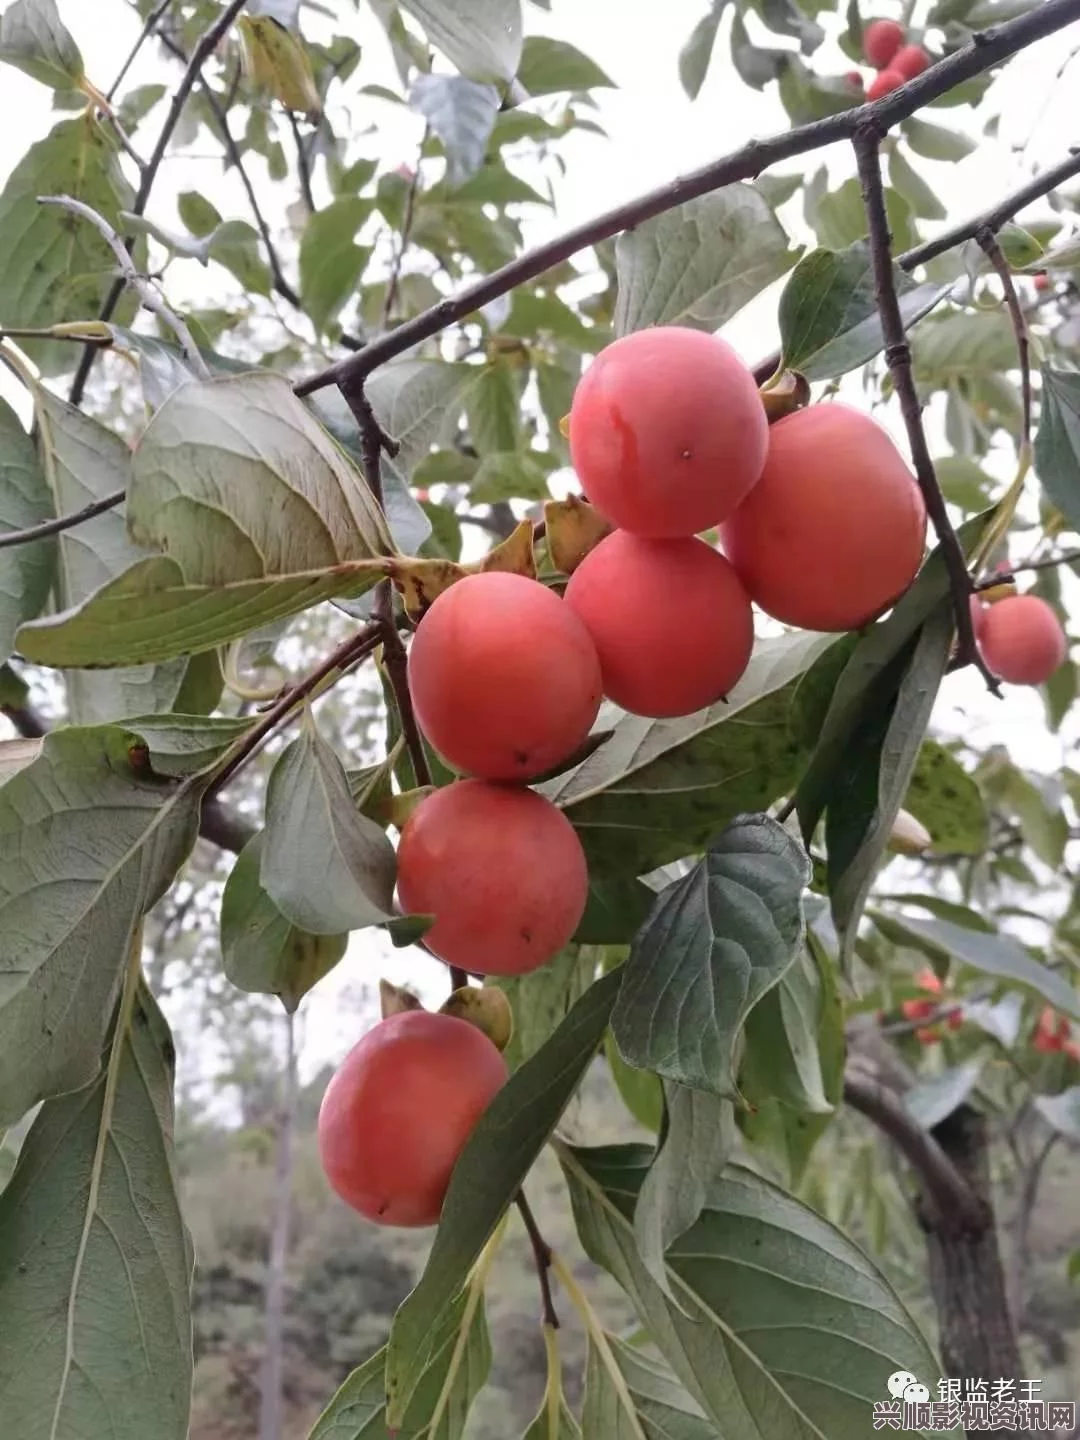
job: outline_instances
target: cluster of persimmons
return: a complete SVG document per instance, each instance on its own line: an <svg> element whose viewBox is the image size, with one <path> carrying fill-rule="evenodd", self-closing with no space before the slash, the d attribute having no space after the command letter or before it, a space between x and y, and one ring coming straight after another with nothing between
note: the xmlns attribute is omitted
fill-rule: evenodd
<svg viewBox="0 0 1080 1440"><path fill-rule="evenodd" d="M718 337L681 327L656 327L618 339L596 358L577 387L568 424L572 461L590 504L614 527L576 566L563 593L525 575L495 571L468 574L440 593L420 622L409 653L409 687L416 718L429 744L462 779L428 793L404 820L398 852L398 893L403 912L432 918L423 943L446 964L481 978L521 976L548 962L574 935L586 908L589 880L583 848L569 820L532 784L581 755L604 696L627 712L658 719L688 715L725 699L749 665L754 639L752 605L789 626L833 633L859 629L890 607L910 586L925 553L926 513L919 487L888 434L870 417L841 403L819 403L769 423L758 384L734 351ZM384 1224L423 1225L437 1221L454 1161L508 1071L499 1050L484 1031L458 1016L413 1009L390 1015L362 1038L328 1086L320 1118L321 1155L332 1185L359 1212ZM1012 655L1029 621L996 627L995 616L1032 600L1016 596L979 615L986 654Z"/></svg>

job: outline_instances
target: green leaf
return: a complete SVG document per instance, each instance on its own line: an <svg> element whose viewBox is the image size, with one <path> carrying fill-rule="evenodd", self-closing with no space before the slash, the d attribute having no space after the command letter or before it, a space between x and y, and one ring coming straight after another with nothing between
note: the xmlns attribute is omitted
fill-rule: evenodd
<svg viewBox="0 0 1080 1440"><path fill-rule="evenodd" d="M1034 235L1014 221L1008 221L997 231L996 238L1008 265L1013 269L1021 269L1032 266L1044 256L1045 252L1044 246Z"/></svg>
<svg viewBox="0 0 1080 1440"><path fill-rule="evenodd" d="M557 1396L558 1405L553 1419L547 1395L542 1398L540 1410L524 1434L523 1440L582 1440L582 1432L560 1389Z"/></svg>
<svg viewBox="0 0 1080 1440"><path fill-rule="evenodd" d="M524 451L485 453L470 485L470 499L475 503L490 503L512 498L537 501L549 498L548 474L552 457L541 452Z"/></svg>
<svg viewBox="0 0 1080 1440"><path fill-rule="evenodd" d="M531 97L567 92L579 92L599 88L614 88L614 83L592 59L572 44L545 36L532 35L525 38L516 78Z"/></svg>
<svg viewBox="0 0 1080 1440"><path fill-rule="evenodd" d="M1035 469L1046 497L1065 517L1070 529L1080 529L1080 373L1061 371L1045 365L1042 370L1042 386L1039 422L1034 445Z"/></svg>
<svg viewBox="0 0 1080 1440"><path fill-rule="evenodd" d="M841 252L817 249L799 261L781 294L778 310L784 367L803 372L810 379L834 378L871 360L884 346L881 325L876 305L873 265L868 242L860 239ZM947 294L951 286L931 284L916 286L894 265L894 277L906 326L913 326Z"/></svg>
<svg viewBox="0 0 1080 1440"><path fill-rule="evenodd" d="M430 1341L430 1359L417 1384L416 1391L396 1435L396 1440L457 1440L473 1400L486 1379L491 1357L483 1301L469 1308L469 1295L463 1294L443 1314ZM308 1440L384 1440L387 1435L385 1377L387 1350L384 1346L346 1379L312 1429ZM432 1419L440 1402L445 1406L442 1422L432 1429Z"/></svg>
<svg viewBox="0 0 1080 1440"><path fill-rule="evenodd" d="M124 130L130 135L167 93L167 86L159 83L149 83L134 88L125 94L117 112Z"/></svg>
<svg viewBox="0 0 1080 1440"><path fill-rule="evenodd" d="M795 633L759 642L746 672L724 703L675 720L652 720L624 714L617 722L610 740L574 770L539 788L572 820L585 848L594 881L603 875L635 876L704 848L710 837L740 813L763 809L794 786L815 738L819 689L826 704L837 660L844 652L833 637Z"/></svg>
<svg viewBox="0 0 1080 1440"><path fill-rule="evenodd" d="M680 81L685 92L691 100L696 99L704 83L712 57L724 5L710 5L709 11L695 25L679 54L678 64Z"/></svg>
<svg viewBox="0 0 1080 1440"><path fill-rule="evenodd" d="M1072 1141L1080 1141L1080 1086L1074 1086L1055 1095L1040 1095L1033 1098L1034 1106L1053 1129ZM1075 1252L1069 1263L1070 1278L1080 1271L1080 1259L1073 1263L1076 1258Z"/></svg>
<svg viewBox="0 0 1080 1440"><path fill-rule="evenodd" d="M917 1083L904 1093L903 1100L905 1108L912 1117L927 1130L931 1130L950 1116L958 1108L967 1102L983 1068L983 1060L977 1059L963 1064L947 1068L938 1074Z"/></svg>
<svg viewBox="0 0 1080 1440"><path fill-rule="evenodd" d="M825 34L821 27L808 17L798 0L750 0L752 4L768 27L775 33L797 39L804 54L812 53L824 40ZM806 9L813 8L807 4Z"/></svg>
<svg viewBox="0 0 1080 1440"><path fill-rule="evenodd" d="M384 520L364 480L280 375L260 372L187 384L174 391L154 415L137 449L127 507L129 531L137 542L163 551L176 561L188 584L223 586L233 582L311 571L391 553L393 546Z"/></svg>
<svg viewBox="0 0 1080 1440"><path fill-rule="evenodd" d="M812 226L821 245L833 250L842 250L868 235L868 226L858 181L852 178L833 191L824 190L825 174L823 170L805 189L804 200L807 220ZM915 244L918 237L912 224L909 204L895 189L885 187L886 210L896 251L903 250Z"/></svg>
<svg viewBox="0 0 1080 1440"><path fill-rule="evenodd" d="M1024 947L1008 936L981 932L944 920L927 920L889 915L889 923L900 929L907 940L932 958L953 960L985 974L1032 991L1057 1009L1080 1021L1080 1002L1072 985L1059 974L1033 958Z"/></svg>
<svg viewBox="0 0 1080 1440"><path fill-rule="evenodd" d="M1061 788L1057 781L1044 776L1034 781L1012 764L1003 753L986 755L980 769L982 785L994 807L1005 811L1018 819L1023 840L1045 864L1054 869L1061 867L1070 835L1068 820L1063 811Z"/></svg>
<svg viewBox="0 0 1080 1440"><path fill-rule="evenodd" d="M634 1236L641 1259L650 1277L672 1298L664 1257L672 1244L698 1221L707 1203L708 1197L732 1155L737 1139L732 1101L665 1080L663 1087L666 1120L654 1158L640 1188L634 1215Z"/></svg>
<svg viewBox="0 0 1080 1440"><path fill-rule="evenodd" d="M162 661L203 652L245 635L250 630L297 613L323 601L358 596L382 579L386 568L381 561L345 562L327 571L243 581L222 585L187 585L176 562L163 556L138 562L83 603L54 617L22 624L15 638L20 653L32 662L56 667L117 666Z"/></svg>
<svg viewBox="0 0 1080 1440"><path fill-rule="evenodd" d="M197 191L184 191L177 196L177 208L181 221L190 232L197 237L208 237L222 224L222 216L210 201Z"/></svg>
<svg viewBox="0 0 1080 1440"><path fill-rule="evenodd" d="M888 673L879 701L854 734L845 758L845 778L829 798L825 830L828 859L828 884L833 919L841 939L840 961L845 968L851 957L862 910L913 773L920 746L948 660L953 636L953 612L950 598L925 623L907 658L899 660Z"/></svg>
<svg viewBox="0 0 1080 1440"><path fill-rule="evenodd" d="M947 213L945 207L926 182L907 161L899 147L894 147L891 152L888 161L890 182L897 192L907 200L915 216L928 219L944 219Z"/></svg>
<svg viewBox="0 0 1080 1440"><path fill-rule="evenodd" d="M977 149L977 142L967 135L912 116L901 122L901 130L912 150L917 154L928 159L947 162L959 162Z"/></svg>
<svg viewBox="0 0 1080 1440"><path fill-rule="evenodd" d="M583 1420L584 1434L611 1440L716 1440L717 1433L695 1401L687 1394L664 1363L608 1334L602 1347L590 1336L586 1362Z"/></svg>
<svg viewBox="0 0 1080 1440"><path fill-rule="evenodd" d="M389 1343L386 1376L389 1428L400 1424L433 1354L433 1326L454 1297L561 1116L601 1042L622 978L616 970L592 984L544 1046L520 1067L496 1095L470 1137L455 1167L442 1213L442 1219L422 1277L395 1316Z"/></svg>
<svg viewBox="0 0 1080 1440"><path fill-rule="evenodd" d="M355 809L342 763L319 733L308 711L300 737L283 751L273 767L267 789L266 818L258 880L274 904L292 924L315 935L336 937L355 929L380 924L391 918L396 867L394 850L384 830Z"/></svg>
<svg viewBox="0 0 1080 1440"><path fill-rule="evenodd" d="M634 1068L623 1061L610 1029L605 1035L604 1046L605 1054L615 1086L630 1113L639 1124L655 1133L660 1131L664 1113L664 1093L662 1083L656 1075L648 1071Z"/></svg>
<svg viewBox="0 0 1080 1440"><path fill-rule="evenodd" d="M429 40L440 49L462 75L471 80L490 83L511 81L517 71L522 53L522 21L520 0L400 0L401 8L418 20Z"/></svg>
<svg viewBox="0 0 1080 1440"><path fill-rule="evenodd" d="M463 392L476 380L476 367L435 360L403 360L379 368L366 384L367 395L378 420L401 447L392 464L407 480L435 444L450 444L461 412Z"/></svg>
<svg viewBox="0 0 1080 1440"><path fill-rule="evenodd" d="M125 727L136 732L148 748L153 769L159 775L173 779L184 778L206 771L216 763L233 743L251 727L252 719L242 716L211 716L176 713L165 713L133 717L124 721Z"/></svg>
<svg viewBox="0 0 1080 1440"><path fill-rule="evenodd" d="M79 48L61 20L54 0L13 0L0 19L0 60L12 65L54 90L77 89L84 77L84 64Z"/></svg>
<svg viewBox="0 0 1080 1440"><path fill-rule="evenodd" d="M940 1372L917 1327L885 1279L856 1246L814 1211L742 1167L729 1167L711 1190L701 1219L667 1254L669 1283L680 1304L674 1305L649 1277L631 1242L633 1209L651 1156L646 1147L575 1148L559 1143L558 1152L569 1185L577 1229L589 1258L609 1271L631 1298L643 1326L719 1434L776 1440L865 1440L872 1405L885 1394L887 1377L899 1368L926 1375Z"/></svg>
<svg viewBox="0 0 1080 1440"><path fill-rule="evenodd" d="M1015 367L1017 362L1016 341L1009 318L1001 308L989 311L953 310L938 313L919 329L913 340L913 356L916 378L927 385L938 387L947 384L950 379L969 380L976 375L997 374Z"/></svg>
<svg viewBox="0 0 1080 1440"><path fill-rule="evenodd" d="M143 987L125 1034L115 1037L102 1056L100 1031L94 1069L102 1068L88 1087L46 1102L24 1141L13 1178L0 1197L0 1301L5 1319L5 1342L0 1360L0 1391L4 1396L4 1425L11 1435L77 1435L92 1423L100 1433L123 1438L146 1433L147 1416L152 1414L155 1440L184 1440L188 1433L191 1378L190 1260L177 1194L172 1150L174 1051L168 1025Z"/></svg>
<svg viewBox="0 0 1080 1440"><path fill-rule="evenodd" d="M902 806L930 831L934 848L941 852L977 855L985 850L988 837L988 816L977 784L952 753L936 740L925 740L921 746Z"/></svg>
<svg viewBox="0 0 1080 1440"><path fill-rule="evenodd" d="M760 47L752 43L740 12L736 10L732 20L730 42L732 62L738 76L744 83L762 92L768 84L778 80L784 81L792 61L790 51ZM816 85L817 77L804 70L798 77L801 81L804 75L807 88Z"/></svg>
<svg viewBox="0 0 1080 1440"><path fill-rule="evenodd" d="M492 85L475 83L461 76L418 74L408 95L411 106L423 115L442 144L447 158L447 180L451 187L460 186L479 171L483 163L500 103L499 91Z"/></svg>
<svg viewBox="0 0 1080 1440"><path fill-rule="evenodd" d="M720 1095L734 1094L734 1048L748 1013L791 963L804 931L800 897L810 875L809 861L801 846L776 822L762 815L738 818L721 833L691 872L662 892L632 946L611 1025L620 1051L629 1063L681 1084Z"/></svg>
<svg viewBox="0 0 1080 1440"><path fill-rule="evenodd" d="M620 335L652 325L685 325L711 332L721 327L750 300L787 271L796 258L783 229L761 194L750 184L734 184L712 194L697 198L621 234L615 244L618 285L615 328Z"/></svg>
<svg viewBox="0 0 1080 1440"><path fill-rule="evenodd" d="M7 403L0 399L0 533L25 529L53 518L55 513L45 475L34 446L15 413ZM46 603L52 583L56 560L56 541L49 538L0 550L0 660L6 661L12 651L15 633L21 623L38 615Z"/></svg>
<svg viewBox="0 0 1080 1440"><path fill-rule="evenodd" d="M945 455L934 460L935 472L946 499L951 503L968 512L980 511L986 507L998 483L966 455Z"/></svg>
<svg viewBox="0 0 1080 1440"><path fill-rule="evenodd" d="M139 736L120 728L61 728L46 736L37 757L0 785L0 847L13 859L0 875L0 917L7 938L0 960L0 1125L15 1122L40 1100L87 1085L97 1073L104 1041L119 996L125 962L140 919L165 891L194 843L198 824L200 787L160 779L138 761Z"/></svg>
<svg viewBox="0 0 1080 1440"><path fill-rule="evenodd" d="M739 1084L751 1106L767 1098L775 1098L794 1109L811 1114L830 1114L834 1107L826 1091L817 1034L827 1021L825 989L822 974L809 947L804 946L774 988L768 991L747 1017L745 1056Z"/></svg>
<svg viewBox="0 0 1080 1440"><path fill-rule="evenodd" d="M511 1070L515 1070L540 1050L595 979L598 952L592 947L571 945L560 952L544 966L525 975L509 978L499 978L492 980L508 997L514 1017L513 1035L503 1054Z"/></svg>
<svg viewBox="0 0 1080 1440"><path fill-rule="evenodd" d="M122 172L113 136L87 113L58 123L47 136L30 147L12 171L0 196L0 252L5 260L0 272L0 311L5 327L47 328L57 323L81 320L99 311L115 270L115 257L96 228L59 207L38 204L40 195L66 195L87 204L120 230L119 211L129 209L135 197ZM46 375L64 374L72 365L71 342L27 340L19 343ZM135 301L126 296L114 317L122 323L134 313ZM135 264L145 269L145 242L140 240L134 252Z"/></svg>
<svg viewBox="0 0 1080 1440"><path fill-rule="evenodd" d="M227 978L242 991L279 996L287 1011L295 1011L304 995L337 964L347 950L348 934L315 935L291 924L259 882L264 836L259 831L239 854L224 888L220 915L222 957Z"/></svg>
<svg viewBox="0 0 1080 1440"><path fill-rule="evenodd" d="M318 332L324 332L357 289L371 253L371 247L356 244L355 236L372 212L372 201L356 196L345 196L334 201L308 218L301 239L299 261L300 289L305 311Z"/></svg>
<svg viewBox="0 0 1080 1440"><path fill-rule="evenodd" d="M478 371L475 379L464 393L464 401L472 444L481 456L502 452L514 452L517 448L521 432L520 397L514 370L504 361L493 361Z"/></svg>
<svg viewBox="0 0 1080 1440"><path fill-rule="evenodd" d="M595 326L591 328L585 325L577 312L554 294L540 294L535 291L520 289L514 292L507 318L498 327L502 333L530 338L548 335L559 341L564 341L580 350L597 351L606 341L606 333ZM547 371L555 367L543 366Z"/></svg>
<svg viewBox="0 0 1080 1440"><path fill-rule="evenodd" d="M42 388L35 393L38 454L51 491L56 514L73 513L129 484L132 460L126 443L101 424ZM77 606L99 587L140 560L144 554L128 538L124 508L119 506L60 534L56 543L56 602L59 609ZM129 668L109 674L95 670L75 670L66 677L71 718L88 725L129 715L170 710L175 702L183 678L184 664L178 660L161 665Z"/></svg>

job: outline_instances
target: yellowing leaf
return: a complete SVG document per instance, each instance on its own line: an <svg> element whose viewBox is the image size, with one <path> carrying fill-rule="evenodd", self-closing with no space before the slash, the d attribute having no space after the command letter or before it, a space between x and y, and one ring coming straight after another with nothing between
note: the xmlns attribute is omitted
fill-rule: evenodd
<svg viewBox="0 0 1080 1440"><path fill-rule="evenodd" d="M545 534L549 556L554 568L565 574L571 574L593 548L612 531L613 527L586 501L576 496L571 496L562 501L549 501L544 504Z"/></svg>
<svg viewBox="0 0 1080 1440"><path fill-rule="evenodd" d="M315 83L309 59L300 39L269 17L256 17L248 15L240 17L238 24L246 70L254 84L267 88L288 110L317 113L321 110L321 99Z"/></svg>

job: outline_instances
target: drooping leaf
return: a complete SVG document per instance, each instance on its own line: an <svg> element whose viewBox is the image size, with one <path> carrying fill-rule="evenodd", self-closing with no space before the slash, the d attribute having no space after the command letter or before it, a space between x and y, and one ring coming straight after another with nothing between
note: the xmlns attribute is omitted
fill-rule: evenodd
<svg viewBox="0 0 1080 1440"><path fill-rule="evenodd" d="M343 562L328 570L217 585L186 583L177 563L163 556L139 562L80 605L51 618L25 623L15 635L19 652L32 662L58 667L127 665L168 660L212 649L246 634L249 630L295 614L319 602L362 594L386 574L385 563L378 561Z"/></svg>
<svg viewBox="0 0 1080 1440"><path fill-rule="evenodd" d="M422 114L443 145L447 159L447 179L452 187L460 186L479 171L483 163L500 103L499 91L492 85L476 83L461 76L418 74L413 82L409 97L411 105Z"/></svg>
<svg viewBox="0 0 1080 1440"><path fill-rule="evenodd" d="M1063 976L1037 960L1017 941L1008 936L978 931L943 919L922 920L906 915L902 918L890 913L889 924L915 947L932 957L950 959L984 974L1031 991L1065 1014L1080 1021L1080 1001L1074 988Z"/></svg>
<svg viewBox="0 0 1080 1440"><path fill-rule="evenodd" d="M354 807L343 767L335 752L320 735L308 712L301 736L284 750L276 762L267 787L266 820L257 879L273 903L294 926L318 936L338 937L352 930L382 923L391 918L396 866L394 850L384 830Z"/></svg>
<svg viewBox="0 0 1080 1440"><path fill-rule="evenodd" d="M396 1435L396 1440L459 1440L471 1404L486 1379L491 1359L487 1325L482 1301L469 1307L469 1294L462 1294L446 1311L431 1339L430 1358ZM309 1440L384 1440L387 1435L385 1377L387 1350L384 1346L346 1379L312 1429ZM445 1392L442 1420L432 1430L432 1420Z"/></svg>
<svg viewBox="0 0 1080 1440"><path fill-rule="evenodd" d="M1065 517L1071 529L1080 528L1080 374L1044 366L1042 372L1041 408L1034 446L1035 469L1046 497Z"/></svg>
<svg viewBox="0 0 1080 1440"><path fill-rule="evenodd" d="M52 518L54 511L44 473L33 444L15 413L6 402L0 400L0 533L26 529ZM20 623L39 614L48 597L55 567L56 541L45 539L0 550L0 659L6 661L12 650L15 633Z"/></svg>
<svg viewBox="0 0 1080 1440"><path fill-rule="evenodd" d="M0 1301L5 1319L5 1341L0 1359L0 1392L4 1397L4 1426L14 1436L75 1436L93 1426L99 1433L124 1438L146 1432L146 1415L153 1415L154 1435L162 1440L184 1440L188 1433L191 1380L190 1262L177 1193L172 1151L174 1050L168 1026L148 992L141 987L125 1035L115 1036L102 1057L99 1033L100 1073L87 1087L45 1102L24 1141L12 1180L0 1196Z"/></svg>
<svg viewBox="0 0 1080 1440"><path fill-rule="evenodd" d="M664 1259L669 1246L697 1222L737 1143L732 1101L665 1080L664 1085L665 1123L653 1161L640 1187L634 1215L634 1234L639 1253L648 1274L672 1298Z"/></svg>
<svg viewBox="0 0 1080 1440"><path fill-rule="evenodd" d="M701 849L708 839L738 814L763 809L794 786L814 738L834 677L835 663L831 657L836 638L803 633L759 642L746 672L725 703L679 719L654 721L626 714L619 718L608 741L574 770L541 788L574 823L585 848L594 881L603 875L637 875Z"/></svg>
<svg viewBox="0 0 1080 1440"><path fill-rule="evenodd" d="M745 1055L739 1083L752 1106L767 1098L778 1099L794 1109L814 1114L828 1114L834 1108L826 1093L817 1035L825 1022L825 999L823 980L813 954L805 945L774 988L767 992L747 1017Z"/></svg>
<svg viewBox="0 0 1080 1440"><path fill-rule="evenodd" d="M800 899L811 870L803 848L778 823L760 814L736 819L715 839L700 862L688 874L662 891L623 968L623 983L611 1022L616 1041L627 1062L681 1084L720 1095L734 1094L733 1050L748 1013L791 963L804 931Z"/></svg>
<svg viewBox="0 0 1080 1440"><path fill-rule="evenodd" d="M532 98L571 91L577 92L600 88L613 88L613 82L593 60L572 44L546 36L530 35L524 41L516 78Z"/></svg>
<svg viewBox="0 0 1080 1440"><path fill-rule="evenodd" d="M621 980L618 970L593 983L545 1045L519 1068L493 1100L470 1137L455 1167L435 1241L419 1284L397 1311L391 1332L387 1363L388 1426L399 1425L432 1358L433 1325L449 1305L558 1121L601 1042Z"/></svg>
<svg viewBox="0 0 1080 1440"><path fill-rule="evenodd" d="M96 228L57 206L38 204L40 195L66 195L87 204L120 230L119 211L130 209L134 196L120 167L115 137L88 112L59 122L45 138L32 145L12 171L0 196L0 253L5 257L0 273L0 313L6 326L40 328L81 319L99 311L115 267L115 257ZM46 375L62 373L72 365L71 343L28 340L20 342ZM123 321L134 312L134 301L124 298L114 318ZM145 241L141 239L134 253L136 266L145 265Z"/></svg>
<svg viewBox="0 0 1080 1440"><path fill-rule="evenodd" d="M288 110L317 115L321 109L321 101L308 55L301 38L269 15L253 15L249 13L238 18L238 29L248 76L255 85L264 88Z"/></svg>
<svg viewBox="0 0 1080 1440"><path fill-rule="evenodd" d="M57 729L44 739L37 757L0 785L0 843L12 860L0 875L0 921L7 939L0 957L0 1125L15 1122L39 1100L82 1087L94 1079L120 989L130 945L140 919L168 886L194 843L198 822L200 787L159 778L145 761L141 737L127 730L106 727Z"/></svg>
<svg viewBox="0 0 1080 1440"><path fill-rule="evenodd" d="M697 98L708 72L723 11L723 4L711 4L709 10L695 25L679 54L679 73L681 84L688 97L692 100Z"/></svg>
<svg viewBox="0 0 1080 1440"><path fill-rule="evenodd" d="M609 1334L602 1349L591 1339L587 1353L583 1418L584 1434L611 1440L715 1440L717 1433L702 1411L663 1362Z"/></svg>
<svg viewBox="0 0 1080 1440"><path fill-rule="evenodd" d="M307 219L301 239L299 261L300 289L305 311L318 331L324 331L357 289L371 253L370 247L355 243L357 233L372 211L372 202L358 196L344 196L333 201Z"/></svg>
<svg viewBox="0 0 1080 1440"><path fill-rule="evenodd" d="M339 962L347 949L348 934L316 935L291 924L259 882L264 837L261 831L241 850L224 888L220 916L222 957L227 978L242 991L277 995L290 1013L296 1009L304 995Z"/></svg>
<svg viewBox="0 0 1080 1440"><path fill-rule="evenodd" d="M522 21L520 0L400 0L401 8L418 20L430 41L441 50L463 76L471 80L485 83L508 82L514 78L522 55Z"/></svg>
<svg viewBox="0 0 1080 1440"><path fill-rule="evenodd" d="M608 1270L626 1291L650 1337L719 1434L777 1440L866 1440L868 1415L896 1369L937 1375L939 1366L887 1281L852 1242L807 1206L748 1171L732 1165L712 1188L702 1217L667 1253L669 1283L680 1304L674 1305L648 1275L631 1241L633 1208L651 1157L646 1146L576 1148L558 1143L558 1152L570 1189L578 1234L591 1260Z"/></svg>
<svg viewBox="0 0 1080 1440"><path fill-rule="evenodd" d="M778 310L784 368L800 371L810 379L834 378L871 360L884 346L876 305L873 267L867 240L858 240L843 251L815 250L799 261L781 295ZM906 326L914 325L949 292L950 285L916 285L896 266L894 277Z"/></svg>
<svg viewBox="0 0 1080 1440"><path fill-rule="evenodd" d="M1074 1086L1055 1095L1040 1095L1034 1097L1033 1104L1046 1121L1058 1132L1074 1142L1080 1141L1080 1086ZM1074 1267L1070 1264L1070 1274L1076 1273Z"/></svg>
<svg viewBox="0 0 1080 1440"><path fill-rule="evenodd" d="M513 1034L504 1055L511 1070L515 1070L543 1046L591 984L596 975L597 953L591 946L571 946L564 949L544 966L518 977L500 978L493 982L508 996L514 1018Z"/></svg>
<svg viewBox="0 0 1080 1440"><path fill-rule="evenodd" d="M852 953L863 906L909 784L936 696L947 666L953 633L952 600L946 600L924 625L907 658L900 659L890 672L877 704L855 732L846 759L845 781L831 794L826 812L826 845L828 853L828 882L833 919L841 938L841 963L846 965Z"/></svg>
<svg viewBox="0 0 1080 1440"><path fill-rule="evenodd" d="M18 68L40 82L56 90L76 89L84 77L83 59L78 46L62 21L54 0L13 0L0 19L0 60Z"/></svg>
<svg viewBox="0 0 1080 1440"><path fill-rule="evenodd" d="M131 471L130 451L121 439L98 422L42 388L36 394L36 436L38 453L58 514L73 513L128 485ZM129 539L122 505L61 533L57 541L56 604L62 610L79 605L103 584L118 576L145 555ZM108 674L94 670L74 670L66 677L71 717L80 723L96 723L129 715L169 710L175 702L183 677L183 662L171 661L160 665L132 667Z"/></svg>
<svg viewBox="0 0 1080 1440"><path fill-rule="evenodd" d="M138 542L166 553L177 562L188 584L220 585L272 576L287 576L390 553L393 547L383 518L365 482L281 376L264 372L188 384L176 389L156 412L136 451L127 508L129 529Z"/></svg>
<svg viewBox="0 0 1080 1440"><path fill-rule="evenodd" d="M710 331L717 330L757 294L789 269L798 253L789 249L785 232L761 194L750 184L737 184L691 201L623 233L615 243L618 283L615 328L620 335L652 325L677 324Z"/></svg>
<svg viewBox="0 0 1080 1440"><path fill-rule="evenodd" d="M926 1129L932 1129L950 1116L957 1108L968 1100L983 1068L983 1060L977 1059L950 1068L920 1081L904 1093L904 1108Z"/></svg>

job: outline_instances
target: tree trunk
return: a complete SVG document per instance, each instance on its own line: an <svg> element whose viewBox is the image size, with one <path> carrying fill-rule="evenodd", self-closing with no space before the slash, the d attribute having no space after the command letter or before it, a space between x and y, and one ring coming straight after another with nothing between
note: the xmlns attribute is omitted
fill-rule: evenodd
<svg viewBox="0 0 1080 1440"><path fill-rule="evenodd" d="M985 1116L963 1105L932 1131L935 1140L967 1182L984 1212L983 1224L960 1219L921 1185L915 1203L917 1217L926 1237L932 1291L939 1319L941 1358L946 1378L985 1379L989 1385L998 1378L1022 1379L1019 1347L1008 1300L992 1201ZM1002 1440L1021 1433L1012 1429L977 1432L998 1436Z"/></svg>
<svg viewBox="0 0 1080 1440"><path fill-rule="evenodd" d="M265 1315L265 1347L260 1376L260 1403L259 1440L283 1440L284 1424L283 1363L286 1287L292 1193L293 1145L297 1092L295 1015L288 1013L285 1018L286 1056L282 1080L277 1132L271 1234L267 1269Z"/></svg>

